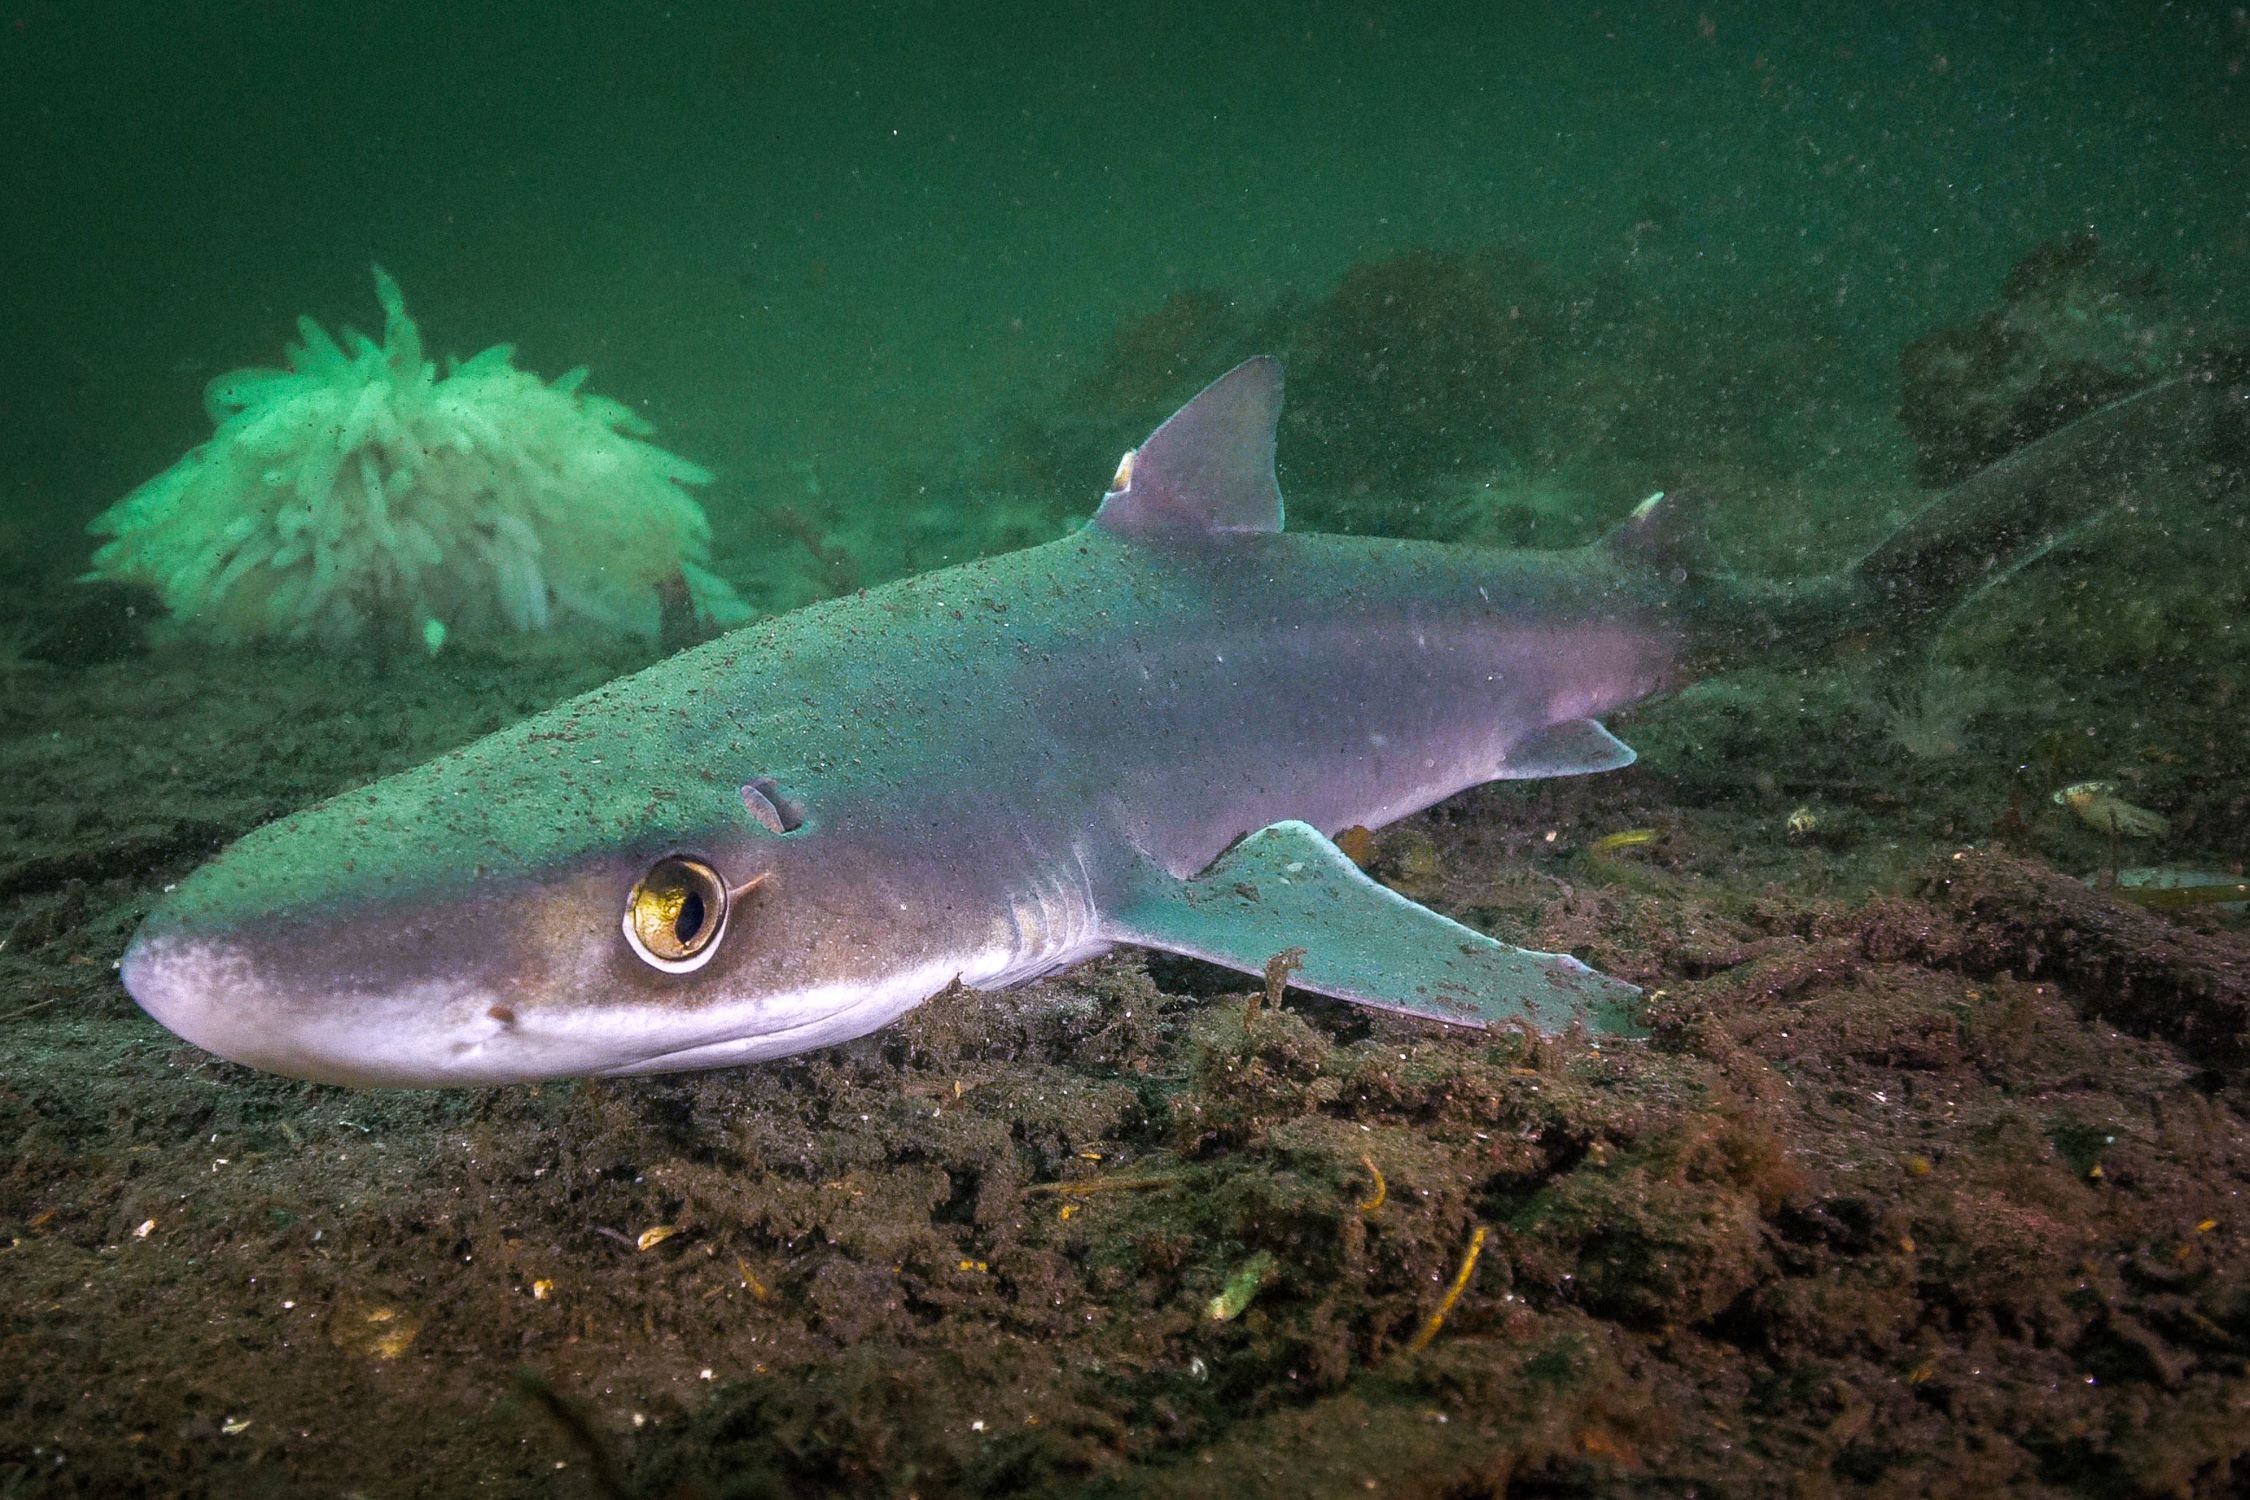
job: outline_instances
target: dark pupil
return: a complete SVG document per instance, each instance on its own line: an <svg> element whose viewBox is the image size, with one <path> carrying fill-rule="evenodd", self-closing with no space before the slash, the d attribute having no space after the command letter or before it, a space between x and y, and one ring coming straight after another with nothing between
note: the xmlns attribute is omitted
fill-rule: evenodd
<svg viewBox="0 0 2250 1500"><path fill-rule="evenodd" d="M703 900L699 893L691 890L686 895L674 924L675 939L684 946L693 941L703 925L705 908Z"/></svg>

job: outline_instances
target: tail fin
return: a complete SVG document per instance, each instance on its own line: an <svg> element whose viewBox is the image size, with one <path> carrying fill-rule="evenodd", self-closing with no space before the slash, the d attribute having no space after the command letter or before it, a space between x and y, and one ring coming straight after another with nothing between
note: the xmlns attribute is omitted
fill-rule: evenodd
<svg viewBox="0 0 2250 1500"><path fill-rule="evenodd" d="M2205 484L2250 470L2250 380L2207 370L2173 379L2112 403L2025 447L1936 499L1849 569L1790 581L1746 578L1712 566L1692 539L1697 505L1645 504L1605 542L1614 551L1671 578L1670 606L1678 610L1690 643L1685 675L1692 679L1750 660L1811 659L1847 640L1865 640L1892 657L1927 648L1962 608L2042 555L2110 506L2176 486Z"/></svg>
<svg viewBox="0 0 2250 1500"><path fill-rule="evenodd" d="M1924 641L1938 634L1959 610L2039 557L2114 504L2178 484L2204 482L2215 464L2226 463L2221 420L2240 421L2243 392L2228 390L2209 372L2178 377L2110 404L2015 452L1935 500L1849 570L1864 629L1878 629L1901 641Z"/></svg>

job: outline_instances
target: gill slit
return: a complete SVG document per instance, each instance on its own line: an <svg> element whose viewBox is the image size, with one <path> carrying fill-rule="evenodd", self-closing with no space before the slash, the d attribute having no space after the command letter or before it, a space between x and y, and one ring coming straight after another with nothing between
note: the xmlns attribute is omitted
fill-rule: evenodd
<svg viewBox="0 0 2250 1500"><path fill-rule="evenodd" d="M1010 941L1008 958L1002 971L987 982L992 988L1041 976L1100 946L1097 935L1099 924L1091 878L1082 844L1074 839L1067 860L1037 857L1030 862L1030 879L1009 900Z"/></svg>

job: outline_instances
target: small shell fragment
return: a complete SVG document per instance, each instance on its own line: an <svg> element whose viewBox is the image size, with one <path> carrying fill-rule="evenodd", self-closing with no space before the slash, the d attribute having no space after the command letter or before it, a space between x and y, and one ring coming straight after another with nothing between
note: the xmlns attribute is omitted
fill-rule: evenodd
<svg viewBox="0 0 2250 1500"><path fill-rule="evenodd" d="M2126 801L2116 795L2115 784L2104 781L2088 781L2071 785L2053 793L2052 801L2068 809L2089 827L2107 835L2135 838L2159 838L2170 831L2169 820L2160 814Z"/></svg>
<svg viewBox="0 0 2250 1500"><path fill-rule="evenodd" d="M422 1316L389 1305L353 1300L339 1307L330 1324L330 1341L339 1349L385 1361L397 1359L411 1347L417 1338L423 1322Z"/></svg>
<svg viewBox="0 0 2250 1500"><path fill-rule="evenodd" d="M647 1251L662 1243L680 1232L679 1226L671 1225L658 1225L643 1230L638 1237L636 1242L638 1250Z"/></svg>

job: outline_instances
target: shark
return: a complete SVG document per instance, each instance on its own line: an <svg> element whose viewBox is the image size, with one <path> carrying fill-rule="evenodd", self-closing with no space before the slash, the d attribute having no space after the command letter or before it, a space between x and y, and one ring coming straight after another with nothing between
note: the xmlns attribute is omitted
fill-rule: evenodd
<svg viewBox="0 0 2250 1500"><path fill-rule="evenodd" d="M939 991L1016 986L1128 944L1257 974L1285 955L1298 988L1448 1025L1641 1035L1640 992L1568 955L1514 947L1408 899L1367 875L1335 842L1342 830L1381 828L1481 782L1612 772L1635 759L1602 718L1746 660L1815 660L1847 641L1914 638L2109 503L2207 468L2215 410L2241 395L2186 376L2099 410L1944 495L1850 567L1793 581L1740 577L1714 561L1698 494L1653 496L1595 544L1535 552L1287 531L1274 462L1283 369L1261 356L1217 378L1125 456L1090 521L1061 539L831 600L741 628L407 771L253 830L162 895L121 956L121 982L146 1013L194 1046L261 1070L347 1086L434 1087L719 1067L795 1054L873 1032Z"/></svg>

